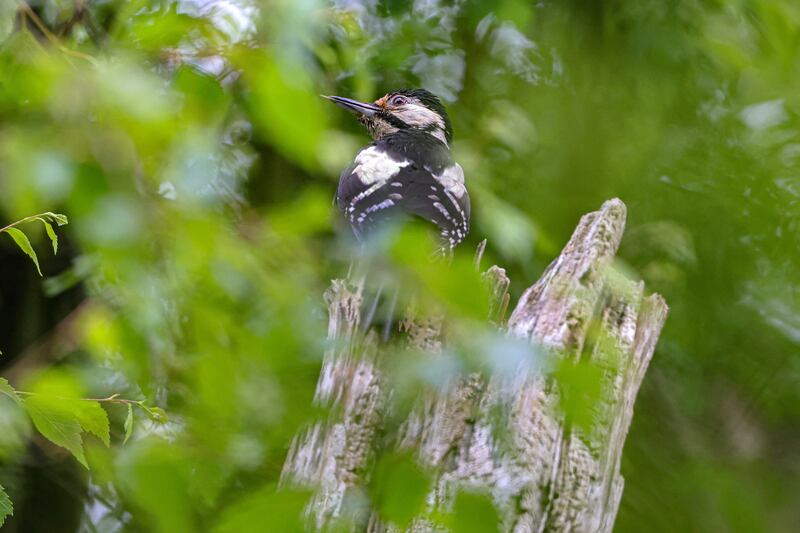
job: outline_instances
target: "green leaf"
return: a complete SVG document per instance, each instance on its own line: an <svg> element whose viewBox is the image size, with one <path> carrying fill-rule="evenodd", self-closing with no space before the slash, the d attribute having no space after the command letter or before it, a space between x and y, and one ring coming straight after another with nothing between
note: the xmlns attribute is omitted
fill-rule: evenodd
<svg viewBox="0 0 800 533"><path fill-rule="evenodd" d="M110 445L110 430L108 417L106 412L97 401L77 400L67 400L70 405L82 429L87 432L93 434L102 440L107 447Z"/></svg>
<svg viewBox="0 0 800 533"><path fill-rule="evenodd" d="M499 516L490 498L481 494L461 490L456 497L454 505L452 531L456 533L482 533L497 532L501 529Z"/></svg>
<svg viewBox="0 0 800 533"><path fill-rule="evenodd" d="M127 443L127 442L132 434L134 417L133 418L133 413L132 404L128 403L127 406L127 415L124 424L124 428L125 434L123 444Z"/></svg>
<svg viewBox="0 0 800 533"><path fill-rule="evenodd" d="M290 532L299 532L308 530L303 525L303 510L308 503L310 493L290 488L284 488L280 490L274 485L267 485L246 495L226 508L222 513L217 523L211 530L215 533L244 533L264 531L263 516L270 516L271 531Z"/></svg>
<svg viewBox="0 0 800 533"><path fill-rule="evenodd" d="M326 130L327 114L331 109L323 106L322 100L313 89L313 83L307 71L299 63L279 62L265 54L243 51L233 59L242 71L242 79L248 89L247 103L250 107L254 124L259 132L270 142L275 149L305 168L312 169L318 165L318 147L321 140L321 132ZM292 107L287 106L285 102L292 102Z"/></svg>
<svg viewBox="0 0 800 533"><path fill-rule="evenodd" d="M117 471L126 488L126 493L134 504L142 511L143 518L150 518L152 526L146 530L162 533L198 531L193 519L197 495L195 491L204 489L195 485L196 458L186 453L186 449L153 436L149 436L134 442L122 449L116 461Z"/></svg>
<svg viewBox="0 0 800 533"><path fill-rule="evenodd" d="M387 454L379 461L371 488L371 493L381 515L385 519L401 526L407 526L423 507L431 482L430 476L420 468L412 456L408 455Z"/></svg>
<svg viewBox="0 0 800 533"><path fill-rule="evenodd" d="M75 415L58 400L53 398L40 395L34 395L24 400L23 404L37 429L43 436L55 444L65 448L71 452L80 463L88 469L88 465L84 453L81 435L81 425Z"/></svg>
<svg viewBox="0 0 800 533"><path fill-rule="evenodd" d="M1 484L0 487L0 526L3 525L5 520L8 516L13 515L13 505L5 490Z"/></svg>
<svg viewBox="0 0 800 533"><path fill-rule="evenodd" d="M52 220L56 222L58 226L62 226L68 224L68 219L66 215L50 212L48 212L43 215L49 216Z"/></svg>
<svg viewBox="0 0 800 533"><path fill-rule="evenodd" d="M38 219L41 220L45 227L45 230L52 243L54 254L57 254L58 246L58 238L53 229L52 225L44 219Z"/></svg>
<svg viewBox="0 0 800 533"><path fill-rule="evenodd" d="M21 401L15 390L8 382L5 378L0 377L0 394L4 394L14 400L17 404L21 404Z"/></svg>
<svg viewBox="0 0 800 533"><path fill-rule="evenodd" d="M150 418L154 421L161 424L166 423L168 419L166 413L162 408L156 407L151 407L141 404L141 406L147 413Z"/></svg>
<svg viewBox="0 0 800 533"><path fill-rule="evenodd" d="M9 228L5 230L12 238L23 252L29 256L33 261L40 275L42 275L37 256L30 243L26 235L21 230L14 228Z"/></svg>
<svg viewBox="0 0 800 533"><path fill-rule="evenodd" d="M603 389L603 371L595 362L591 361L574 362L564 358L557 365L553 372L559 391L559 407L563 414L570 423L580 427L585 431L589 431L599 421L598 417L597 406L603 404L603 395L609 393Z"/></svg>

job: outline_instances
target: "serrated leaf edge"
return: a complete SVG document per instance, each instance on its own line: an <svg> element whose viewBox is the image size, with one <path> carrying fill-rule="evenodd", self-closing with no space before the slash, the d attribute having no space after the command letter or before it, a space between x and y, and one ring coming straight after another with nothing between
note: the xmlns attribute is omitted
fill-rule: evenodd
<svg viewBox="0 0 800 533"><path fill-rule="evenodd" d="M13 504L5 490L3 486L0 484L0 527L2 527L5 521L8 516L13 516Z"/></svg>

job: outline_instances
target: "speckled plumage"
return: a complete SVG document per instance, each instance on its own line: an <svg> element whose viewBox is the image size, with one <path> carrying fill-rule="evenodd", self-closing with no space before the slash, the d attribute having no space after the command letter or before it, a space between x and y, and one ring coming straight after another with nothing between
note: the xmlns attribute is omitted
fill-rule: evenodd
<svg viewBox="0 0 800 533"><path fill-rule="evenodd" d="M464 181L463 169L453 160L448 144L452 137L452 128L444 108L435 96L421 89L392 92L372 104L375 110L371 115L362 115L358 118L372 134L374 141L359 152L351 165L342 172L336 196L336 202L358 238L363 238L372 229L386 221L409 215L422 218L435 224L441 236L442 248L451 250L465 239L469 230L470 200Z"/></svg>

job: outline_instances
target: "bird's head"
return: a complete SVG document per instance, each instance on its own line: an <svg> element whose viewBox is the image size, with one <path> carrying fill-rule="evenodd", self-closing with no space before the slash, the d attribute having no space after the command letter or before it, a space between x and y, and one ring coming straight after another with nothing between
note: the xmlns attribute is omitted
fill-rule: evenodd
<svg viewBox="0 0 800 533"><path fill-rule="evenodd" d="M339 106L357 114L359 122L366 126L372 136L376 140L384 136L402 129L411 129L425 131L448 145L452 137L452 127L448 116L439 98L428 91L423 89L404 89L390 92L372 103L361 102L347 98L336 96L325 96Z"/></svg>

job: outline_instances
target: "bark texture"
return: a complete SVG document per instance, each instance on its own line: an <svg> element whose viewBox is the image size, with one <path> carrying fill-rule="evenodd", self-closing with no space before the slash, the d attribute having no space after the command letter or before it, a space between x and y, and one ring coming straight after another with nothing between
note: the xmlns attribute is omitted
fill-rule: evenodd
<svg viewBox="0 0 800 533"><path fill-rule="evenodd" d="M492 267L483 276L491 288L490 320L504 328L508 335L534 344L540 356L538 365L523 360L514 372L491 375L474 373L420 399L395 434L380 440L410 451L436 474L435 484L427 499L428 511L449 508L457 490L466 488L490 494L500 514L502 531L541 533L545 531L611 532L625 482L619 472L622 450L632 418L634 402L667 314L667 305L659 295L644 296L644 284L627 279L612 267L624 230L626 211L624 203L615 198L581 219L568 244L535 284L523 293L506 324L503 318L508 302L508 280L502 268ZM378 365L380 346L373 335L359 335L361 291L337 279L326 295L329 308L329 338L335 342L325 355L315 401L332 409L328 420L317 423L295 438L284 466L283 481L316 489L308 514L319 529L357 508L361 526L371 531L398 531L396 527L382 523L370 509L363 491L381 428L386 399L391 393ZM565 392L549 373L541 371L542 358L551 369L560 363L590 363L597 371L601 393L592 410L590 423L576 424L564 417L559 406ZM402 324L410 343L436 357L441 350L442 317L409 318ZM443 529L422 515L407 528L413 532Z"/></svg>

